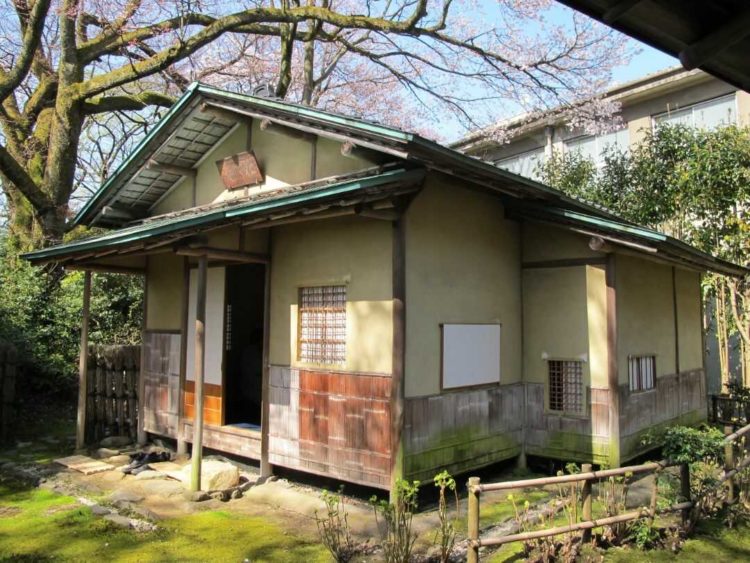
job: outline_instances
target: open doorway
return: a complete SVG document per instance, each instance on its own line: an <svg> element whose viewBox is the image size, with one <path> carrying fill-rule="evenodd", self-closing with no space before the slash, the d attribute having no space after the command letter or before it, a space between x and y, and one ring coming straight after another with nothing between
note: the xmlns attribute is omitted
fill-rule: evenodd
<svg viewBox="0 0 750 563"><path fill-rule="evenodd" d="M264 307L265 264L244 264L226 267L226 287L224 381L224 424L249 429L259 429L261 418L262 379L263 369Z"/></svg>

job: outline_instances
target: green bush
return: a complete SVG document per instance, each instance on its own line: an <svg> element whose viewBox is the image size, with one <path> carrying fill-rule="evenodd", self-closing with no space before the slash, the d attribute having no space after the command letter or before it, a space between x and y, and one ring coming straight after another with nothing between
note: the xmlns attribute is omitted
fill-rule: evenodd
<svg viewBox="0 0 750 563"><path fill-rule="evenodd" d="M663 436L663 454L666 459L679 463L693 463L699 461L716 461L722 458L724 445L723 444L724 434L719 430L712 427L695 428L684 426L675 426L667 429Z"/></svg>

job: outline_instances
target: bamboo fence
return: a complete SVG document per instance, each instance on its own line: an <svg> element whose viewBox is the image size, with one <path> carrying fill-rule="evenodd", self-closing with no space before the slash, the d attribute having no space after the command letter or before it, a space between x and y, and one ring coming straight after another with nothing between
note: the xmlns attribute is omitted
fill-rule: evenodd
<svg viewBox="0 0 750 563"><path fill-rule="evenodd" d="M87 391L86 414L86 443L90 444L98 441L107 436L127 436L134 440L137 436L138 420L138 387L141 347L136 345L90 345L88 351Z"/></svg>

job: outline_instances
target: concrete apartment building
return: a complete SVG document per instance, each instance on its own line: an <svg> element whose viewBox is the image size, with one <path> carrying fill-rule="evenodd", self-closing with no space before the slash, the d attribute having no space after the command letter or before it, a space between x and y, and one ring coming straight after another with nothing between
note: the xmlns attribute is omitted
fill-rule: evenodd
<svg viewBox="0 0 750 563"><path fill-rule="evenodd" d="M612 88L606 93L605 98L621 103L619 115L621 122L617 130L594 136L572 128L553 112L531 119L527 116L514 117L500 124L511 133L510 141L504 143L494 139L489 128L474 132L453 144L453 148L495 163L499 167L530 178L537 178L538 164L554 152L578 151L601 164L603 149L613 145L621 149L626 149L641 140L646 132L661 123L679 123L709 128L728 123L750 125L750 94L699 70L687 71L679 67L658 72Z"/></svg>

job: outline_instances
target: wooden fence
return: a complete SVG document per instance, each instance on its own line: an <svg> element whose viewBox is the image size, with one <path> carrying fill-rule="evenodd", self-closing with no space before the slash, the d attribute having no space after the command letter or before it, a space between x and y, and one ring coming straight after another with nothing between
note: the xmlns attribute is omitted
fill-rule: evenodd
<svg viewBox="0 0 750 563"><path fill-rule="evenodd" d="M722 424L744 425L750 423L750 401L726 395L710 395L709 421Z"/></svg>
<svg viewBox="0 0 750 563"><path fill-rule="evenodd" d="M86 426L85 436L87 445L96 442L107 436L128 436L134 440L137 438L138 418L138 386L141 346L99 346L91 345L89 349L87 383Z"/></svg>
<svg viewBox="0 0 750 563"><path fill-rule="evenodd" d="M479 547L498 546L513 542L526 541L581 531L587 536L592 529L647 517L652 518L658 514L678 511L682 513L683 523L687 521L692 507L689 464L661 461L613 469L593 471L591 464L583 464L581 473L551 477L482 484L478 477L470 477L468 483L468 536L470 541L467 557L468 563L479 563ZM583 482L580 496L582 521L570 525L512 534L494 538L480 539L480 497L482 492L512 490ZM614 477L624 477L628 475L658 473L669 467L679 467L681 502L668 507L657 509L656 497L658 490L655 478L649 507L602 518L594 519L592 513L592 488L594 483ZM725 440L725 460L724 469L718 477L719 483L727 483L727 493L726 502L731 504L736 501L735 482L738 473L750 466L750 454L737 463L735 456L737 446L742 445L744 450L744 439L750 432L750 423L735 432L728 426Z"/></svg>
<svg viewBox="0 0 750 563"><path fill-rule="evenodd" d="M15 347L9 344L4 343L0 343L0 443L6 443L12 436L11 430L16 417L15 408L16 382L17 380L17 353Z"/></svg>

